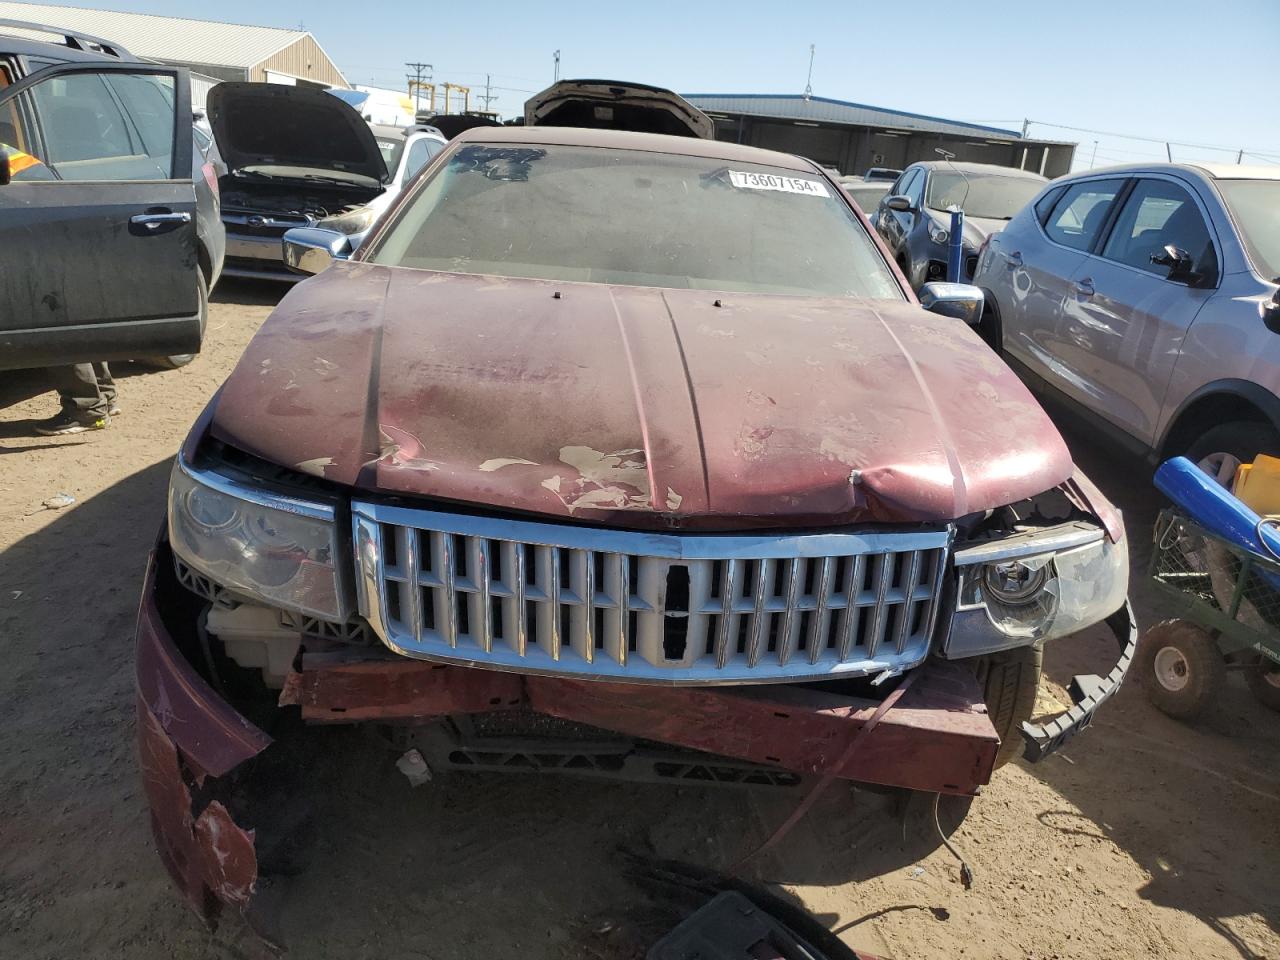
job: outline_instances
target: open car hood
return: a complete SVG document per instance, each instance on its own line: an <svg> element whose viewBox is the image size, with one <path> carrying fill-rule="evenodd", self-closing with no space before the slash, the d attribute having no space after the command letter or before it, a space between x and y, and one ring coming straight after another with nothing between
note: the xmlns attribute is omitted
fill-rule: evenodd
<svg viewBox="0 0 1280 960"><path fill-rule="evenodd" d="M323 89L265 83L225 82L211 87L207 99L208 118L220 152L231 173L252 166L296 167L363 176L383 184L390 178L369 126L351 106Z"/></svg>
<svg viewBox="0 0 1280 960"><path fill-rule="evenodd" d="M706 114L670 90L637 83L590 79L561 81L533 96L525 104L525 125L560 126L625 130L714 139L714 124Z"/></svg>

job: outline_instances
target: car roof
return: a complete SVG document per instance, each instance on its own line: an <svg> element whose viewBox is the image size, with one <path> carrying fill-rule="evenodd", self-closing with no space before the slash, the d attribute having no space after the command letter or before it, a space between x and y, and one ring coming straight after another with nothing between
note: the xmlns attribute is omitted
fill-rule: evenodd
<svg viewBox="0 0 1280 960"><path fill-rule="evenodd" d="M579 146L609 148L767 165L812 174L817 172L813 163L794 155L719 141L698 138L615 130L546 126L512 126L508 127L478 127L465 131L454 138L454 142Z"/></svg>
<svg viewBox="0 0 1280 960"><path fill-rule="evenodd" d="M923 168L930 171L955 169L967 173L986 173L1044 181L1046 178L1036 172L997 164L990 164L974 162L937 160L938 161L922 161L911 164L911 167Z"/></svg>
<svg viewBox="0 0 1280 960"><path fill-rule="evenodd" d="M409 126L405 127L370 123L370 128L374 135L380 137L406 139L416 133L425 133L442 139L446 139L440 131L434 127L422 125Z"/></svg>
<svg viewBox="0 0 1280 960"><path fill-rule="evenodd" d="M25 56L29 55L50 57L64 61L98 61L111 60L132 62L136 59L121 45L109 40L57 27L32 22L0 18L0 46L4 53Z"/></svg>
<svg viewBox="0 0 1280 960"><path fill-rule="evenodd" d="M1127 164L1095 168L1072 175L1076 178L1101 174L1182 173L1193 173L1212 179L1243 179L1280 180L1280 166L1248 165L1201 163L1149 163L1145 164Z"/></svg>

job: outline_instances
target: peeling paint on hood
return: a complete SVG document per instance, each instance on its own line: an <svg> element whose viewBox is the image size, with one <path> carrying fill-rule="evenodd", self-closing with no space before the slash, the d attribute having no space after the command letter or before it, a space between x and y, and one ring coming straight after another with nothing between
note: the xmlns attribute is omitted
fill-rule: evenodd
<svg viewBox="0 0 1280 960"><path fill-rule="evenodd" d="M326 479L352 487L624 526L732 529L776 525L828 525L870 520L939 522L1032 496L1069 479L1073 468L1066 446L1041 408L1003 362L965 325L904 302L728 293L495 278L349 263L336 266L290 291L252 342L216 402L211 429L223 441L276 463L317 468Z"/></svg>

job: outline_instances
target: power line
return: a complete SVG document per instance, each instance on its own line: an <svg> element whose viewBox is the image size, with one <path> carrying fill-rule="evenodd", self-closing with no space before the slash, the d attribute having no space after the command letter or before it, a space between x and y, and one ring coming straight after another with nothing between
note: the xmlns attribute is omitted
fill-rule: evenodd
<svg viewBox="0 0 1280 960"><path fill-rule="evenodd" d="M426 70L425 81L429 82L432 78L433 67L430 63L406 63L407 67L415 71L412 76L406 74L406 79L414 98L415 117L421 110L420 100L422 87L424 80L423 74Z"/></svg>
<svg viewBox="0 0 1280 960"><path fill-rule="evenodd" d="M1036 120L1026 120L1025 124L1034 124L1081 133L1154 143L1163 145L1168 144L1197 149L1201 149L1232 153L1236 153L1242 149L1251 155L1258 156L1263 155L1251 148L1242 148L1238 146L1232 146L1212 145L1168 140L1164 138L1158 138L1078 127Z"/></svg>

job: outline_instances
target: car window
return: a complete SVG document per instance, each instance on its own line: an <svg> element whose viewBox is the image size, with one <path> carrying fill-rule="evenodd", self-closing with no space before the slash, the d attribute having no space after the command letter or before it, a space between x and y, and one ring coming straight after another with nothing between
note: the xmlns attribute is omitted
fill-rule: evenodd
<svg viewBox="0 0 1280 960"><path fill-rule="evenodd" d="M405 139L401 137L390 137L376 136L375 141L388 171L392 172L396 170L401 156L405 148Z"/></svg>
<svg viewBox="0 0 1280 960"><path fill-rule="evenodd" d="M1124 183L1122 179L1080 182L1069 186L1050 215L1044 229L1049 237L1060 244L1079 250L1086 251L1090 249L1098 236L1111 205Z"/></svg>
<svg viewBox="0 0 1280 960"><path fill-rule="evenodd" d="M1063 185L1048 191L1035 205L1035 211L1036 217L1043 227L1047 224L1049 217L1058 201L1067 188Z"/></svg>
<svg viewBox="0 0 1280 960"><path fill-rule="evenodd" d="M414 194L366 258L375 263L463 273L644 286L902 300L904 295L862 221L836 191L815 175L750 163L632 150L572 146L468 143L454 152Z"/></svg>
<svg viewBox="0 0 1280 960"><path fill-rule="evenodd" d="M1280 282L1280 181L1260 179L1221 179L1217 184L1240 229L1247 249L1256 269L1273 282Z"/></svg>
<svg viewBox="0 0 1280 960"><path fill-rule="evenodd" d="M85 72L60 75L40 81L18 98L27 109L18 111L18 125L33 154L59 179L74 181L99 180L153 180L173 177L175 112L173 77L163 75ZM24 119L31 115L38 116L40 137L33 136Z"/></svg>
<svg viewBox="0 0 1280 960"><path fill-rule="evenodd" d="M947 170L935 170L930 177L925 206L935 211L947 211L953 206L961 209L971 218L1009 220L1024 207L1042 188L1044 182L1030 178Z"/></svg>
<svg viewBox="0 0 1280 960"><path fill-rule="evenodd" d="M925 179L925 172L918 167L914 172L911 179L906 188L905 193L912 201L913 206L917 208L921 207L923 198Z"/></svg>
<svg viewBox="0 0 1280 960"><path fill-rule="evenodd" d="M172 162L175 111L174 113L172 80L167 77L152 75L109 74L104 79L115 94L132 124L132 131L140 141L143 152L164 168L171 168Z"/></svg>
<svg viewBox="0 0 1280 960"><path fill-rule="evenodd" d="M405 171L402 182L407 182L442 149L443 144L429 137L421 137L411 145L407 159Z"/></svg>
<svg viewBox="0 0 1280 960"><path fill-rule="evenodd" d="M1128 196L1102 252L1103 257L1148 272L1166 276L1169 271L1169 266L1152 263L1151 257L1163 255L1165 245L1174 245L1190 254L1198 272L1207 273L1209 264L1216 267L1216 259L1208 228L1201 213L1188 191L1175 183L1159 179L1140 179Z"/></svg>

